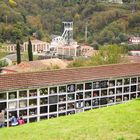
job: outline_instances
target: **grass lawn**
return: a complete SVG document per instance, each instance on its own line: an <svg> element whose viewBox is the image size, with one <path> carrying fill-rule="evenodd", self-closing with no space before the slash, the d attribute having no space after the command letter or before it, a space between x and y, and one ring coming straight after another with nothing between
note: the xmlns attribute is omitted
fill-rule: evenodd
<svg viewBox="0 0 140 140"><path fill-rule="evenodd" d="M89 111L82 113L70 116L67 116L49 120L42 121L37 123L27 124L22 126L7 128L0 129L0 140L140 140L140 99L136 99L138 100L131 101L127 103L117 105L103 108Z"/></svg>

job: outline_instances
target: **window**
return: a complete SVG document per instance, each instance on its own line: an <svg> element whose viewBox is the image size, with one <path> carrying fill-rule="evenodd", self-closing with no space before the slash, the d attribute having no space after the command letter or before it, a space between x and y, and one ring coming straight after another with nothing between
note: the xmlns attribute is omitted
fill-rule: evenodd
<svg viewBox="0 0 140 140"><path fill-rule="evenodd" d="M129 99L129 95L124 95L123 97L123 101L128 101Z"/></svg>
<svg viewBox="0 0 140 140"><path fill-rule="evenodd" d="M50 87L50 94L56 94L57 92L57 87Z"/></svg>
<svg viewBox="0 0 140 140"><path fill-rule="evenodd" d="M48 98L47 97L45 98L40 98L40 105L43 105L48 104Z"/></svg>
<svg viewBox="0 0 140 140"><path fill-rule="evenodd" d="M138 81L140 84L140 77L138 77Z"/></svg>
<svg viewBox="0 0 140 140"><path fill-rule="evenodd" d="M93 103L93 106L98 106L99 104L99 99L93 99L92 103L93 101L92 105Z"/></svg>
<svg viewBox="0 0 140 140"><path fill-rule="evenodd" d="M9 92L9 99L16 99L17 97L17 92Z"/></svg>
<svg viewBox="0 0 140 140"><path fill-rule="evenodd" d="M84 104L83 106L83 101L77 101L76 104L76 108L83 108Z"/></svg>
<svg viewBox="0 0 140 140"><path fill-rule="evenodd" d="M85 100L85 107L90 107L91 105L91 100L87 100L86 102Z"/></svg>
<svg viewBox="0 0 140 140"><path fill-rule="evenodd" d="M110 82L109 80L109 87L111 87L115 86L115 80L111 80Z"/></svg>
<svg viewBox="0 0 140 140"><path fill-rule="evenodd" d="M114 97L109 97L108 100L108 104L114 103L115 100Z"/></svg>
<svg viewBox="0 0 140 140"><path fill-rule="evenodd" d="M27 96L27 91L19 91L19 98L26 98Z"/></svg>
<svg viewBox="0 0 140 140"><path fill-rule="evenodd" d="M122 92L122 88L116 88L116 94L121 94Z"/></svg>
<svg viewBox="0 0 140 140"><path fill-rule="evenodd" d="M100 101L100 105L104 105L107 104L107 98L101 98Z"/></svg>
<svg viewBox="0 0 140 140"><path fill-rule="evenodd" d="M59 102L63 102L66 101L66 95L60 95L59 98Z"/></svg>
<svg viewBox="0 0 140 140"><path fill-rule="evenodd" d="M140 91L140 84L138 84L138 91Z"/></svg>
<svg viewBox="0 0 140 140"><path fill-rule="evenodd" d="M130 78L125 78L124 81L124 85L126 85L130 84Z"/></svg>
<svg viewBox="0 0 140 140"><path fill-rule="evenodd" d="M57 110L57 105L50 105L49 108L49 112L56 112Z"/></svg>
<svg viewBox="0 0 140 140"><path fill-rule="evenodd" d="M83 84L77 84L76 90L79 91L79 90L83 90Z"/></svg>
<svg viewBox="0 0 140 140"><path fill-rule="evenodd" d="M116 98L116 102L122 102L122 96L117 96Z"/></svg>
<svg viewBox="0 0 140 140"><path fill-rule="evenodd" d="M59 86L59 93L65 93L66 91L66 86Z"/></svg>
<svg viewBox="0 0 140 140"><path fill-rule="evenodd" d="M101 96L107 96L107 90L101 90Z"/></svg>
<svg viewBox="0 0 140 140"><path fill-rule="evenodd" d="M42 107L40 107L40 114L43 114L48 113L48 107L46 106Z"/></svg>
<svg viewBox="0 0 140 140"><path fill-rule="evenodd" d="M98 97L99 95L99 91L93 91L93 97Z"/></svg>
<svg viewBox="0 0 140 140"><path fill-rule="evenodd" d="M118 79L116 83L116 86L121 86L122 84L122 79Z"/></svg>
<svg viewBox="0 0 140 140"><path fill-rule="evenodd" d="M67 85L67 92L75 92L75 84L70 84L72 85Z"/></svg>
<svg viewBox="0 0 140 140"><path fill-rule="evenodd" d="M67 109L74 109L75 107L75 103L73 101L72 103L68 103L67 105Z"/></svg>
<svg viewBox="0 0 140 140"><path fill-rule="evenodd" d="M13 102L9 102L9 109L16 109L17 107L17 102L15 101L11 101Z"/></svg>
<svg viewBox="0 0 140 140"><path fill-rule="evenodd" d="M33 97L37 96L37 90L29 90L29 97Z"/></svg>
<svg viewBox="0 0 140 140"><path fill-rule="evenodd" d="M37 104L37 99L30 99L29 102L29 106L36 106Z"/></svg>
<svg viewBox="0 0 140 140"><path fill-rule="evenodd" d="M136 85L132 86L131 87L131 92L135 92L136 90Z"/></svg>
<svg viewBox="0 0 140 140"><path fill-rule="evenodd" d="M19 112L19 116L27 116L27 110L20 110Z"/></svg>
<svg viewBox="0 0 140 140"><path fill-rule="evenodd" d="M92 83L85 83L85 90L92 89Z"/></svg>
<svg viewBox="0 0 140 140"><path fill-rule="evenodd" d="M85 98L91 98L91 92L85 92Z"/></svg>
<svg viewBox="0 0 140 140"><path fill-rule="evenodd" d="M134 93L130 95L130 98L131 100L136 98L136 93Z"/></svg>
<svg viewBox="0 0 140 140"><path fill-rule="evenodd" d="M53 104L58 102L58 101L57 97L58 99L57 95L53 96L50 96L49 99L49 104Z"/></svg>
<svg viewBox="0 0 140 140"><path fill-rule="evenodd" d="M59 104L58 106L58 110L61 111L67 110L66 109L66 104Z"/></svg>
<svg viewBox="0 0 140 140"><path fill-rule="evenodd" d="M93 82L93 89L96 89L100 88L100 82L96 81L98 82Z"/></svg>
<svg viewBox="0 0 140 140"><path fill-rule="evenodd" d="M0 101L8 99L6 97L6 93L0 93Z"/></svg>
<svg viewBox="0 0 140 140"><path fill-rule="evenodd" d="M107 88L108 86L108 81L101 81L100 83L100 87L103 88Z"/></svg>
<svg viewBox="0 0 140 140"><path fill-rule="evenodd" d="M137 78L131 78L131 84L133 84L137 83Z"/></svg>
<svg viewBox="0 0 140 140"><path fill-rule="evenodd" d="M37 108L31 108L33 109L29 109L29 115L31 116L32 115L36 115L37 113Z"/></svg>
<svg viewBox="0 0 140 140"><path fill-rule="evenodd" d="M48 88L44 88L40 89L40 96L43 96L48 95Z"/></svg>
<svg viewBox="0 0 140 140"><path fill-rule="evenodd" d="M76 100L83 99L83 92L78 92L80 93L76 93Z"/></svg>
<svg viewBox="0 0 140 140"><path fill-rule="evenodd" d="M19 108L23 108L27 107L27 100L21 100L23 101L19 101Z"/></svg>
<svg viewBox="0 0 140 140"><path fill-rule="evenodd" d="M114 95L115 93L115 89L109 89L109 95Z"/></svg>
<svg viewBox="0 0 140 140"><path fill-rule="evenodd" d="M68 94L67 96L68 100L67 98L68 101L75 100L75 94Z"/></svg>
<svg viewBox="0 0 140 140"><path fill-rule="evenodd" d="M128 93L129 91L129 87L124 87L124 93Z"/></svg>

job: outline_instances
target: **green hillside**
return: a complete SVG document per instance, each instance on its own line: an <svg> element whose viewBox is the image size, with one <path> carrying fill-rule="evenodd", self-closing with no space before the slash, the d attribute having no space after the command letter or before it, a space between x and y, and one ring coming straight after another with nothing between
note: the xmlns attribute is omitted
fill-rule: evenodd
<svg viewBox="0 0 140 140"><path fill-rule="evenodd" d="M62 117L55 119L47 120L36 123L29 124L13 128L8 128L0 129L0 139L3 140L140 140L140 99L136 99L138 100L131 101L128 103L112 106L99 109L93 110L78 114L70 116Z"/></svg>
<svg viewBox="0 0 140 140"><path fill-rule="evenodd" d="M16 42L17 38L23 41L25 40L34 33L38 39L42 39L47 41L51 41L50 40L52 34L59 35L62 33L63 28L62 21L74 21L74 38L80 43L85 43L84 37L85 33L85 27L87 24L88 32L88 36L87 43L91 45L96 47L100 44L109 43L116 43L118 44L122 42L126 42L130 34L131 35L135 35L140 36L140 0L136 0L136 4L133 6L130 0L123 0L125 4L114 4L110 3L102 2L102 0L0 0L0 42ZM136 11L132 14L132 7L135 7Z"/></svg>

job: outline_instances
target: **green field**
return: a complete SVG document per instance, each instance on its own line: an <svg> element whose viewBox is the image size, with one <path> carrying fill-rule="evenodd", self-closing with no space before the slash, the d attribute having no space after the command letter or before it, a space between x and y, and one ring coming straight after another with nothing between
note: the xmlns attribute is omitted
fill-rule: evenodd
<svg viewBox="0 0 140 140"><path fill-rule="evenodd" d="M70 116L62 117L55 119L47 120L36 123L28 124L21 126L13 128L8 128L0 129L0 140L140 140L140 99L137 99L137 100L122 104L103 108L89 111L82 113Z"/></svg>

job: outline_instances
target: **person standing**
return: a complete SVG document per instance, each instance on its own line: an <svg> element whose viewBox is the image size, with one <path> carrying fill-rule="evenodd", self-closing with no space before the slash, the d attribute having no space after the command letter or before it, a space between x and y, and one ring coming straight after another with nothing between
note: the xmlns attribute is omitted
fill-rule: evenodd
<svg viewBox="0 0 140 140"><path fill-rule="evenodd" d="M3 109L0 114L0 128L4 127L5 125L5 115L4 117L5 111Z"/></svg>

